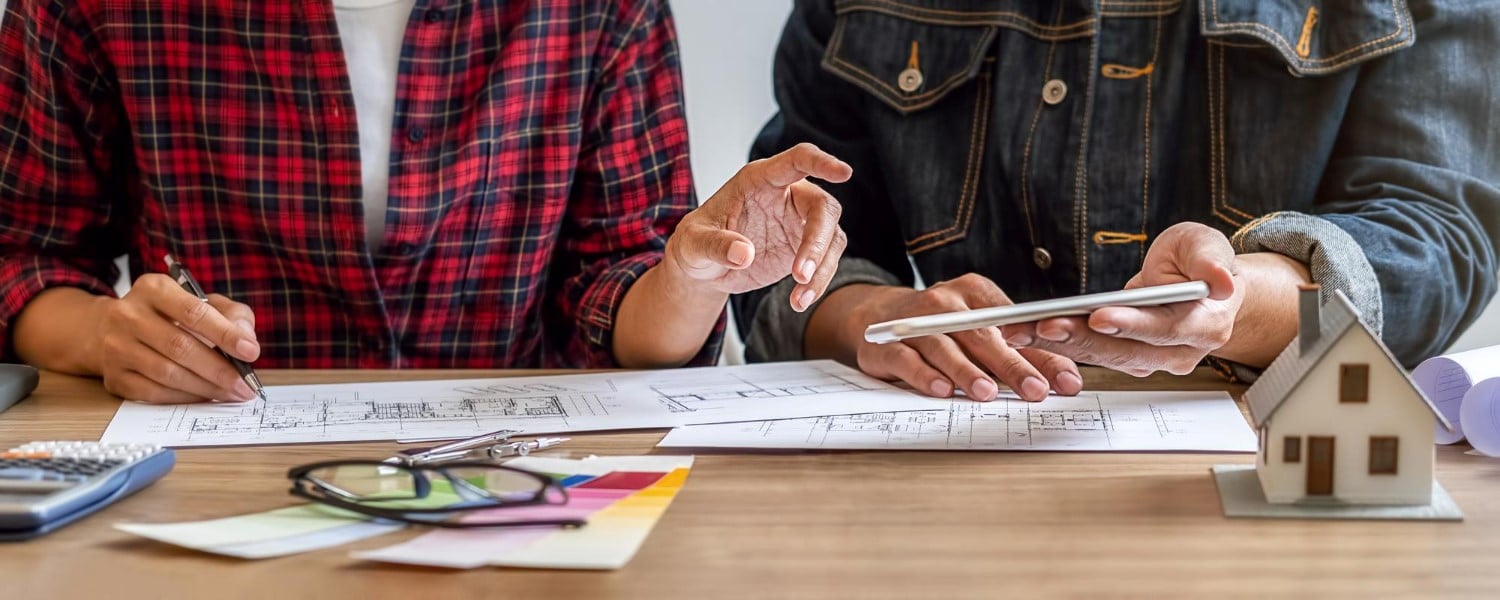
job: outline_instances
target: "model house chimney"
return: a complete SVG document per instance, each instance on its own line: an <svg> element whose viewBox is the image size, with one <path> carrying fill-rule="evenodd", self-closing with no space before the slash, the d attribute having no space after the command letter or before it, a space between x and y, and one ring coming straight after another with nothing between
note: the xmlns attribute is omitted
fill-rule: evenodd
<svg viewBox="0 0 1500 600"><path fill-rule="evenodd" d="M1320 286L1316 284L1300 284L1299 289L1299 353L1306 354L1319 341L1321 323L1320 314Z"/></svg>

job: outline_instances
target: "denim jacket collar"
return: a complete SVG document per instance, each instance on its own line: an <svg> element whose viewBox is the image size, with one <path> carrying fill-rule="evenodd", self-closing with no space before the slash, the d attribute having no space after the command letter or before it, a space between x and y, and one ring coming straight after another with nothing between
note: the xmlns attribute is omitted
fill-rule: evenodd
<svg viewBox="0 0 1500 600"><path fill-rule="evenodd" d="M1292 73L1298 75L1317 75L1330 73L1412 45L1415 41L1413 19L1405 0L1352 0L1343 2L1310 4L1301 0L1201 0L1202 32L1205 37L1243 41L1267 45L1283 59Z"/></svg>

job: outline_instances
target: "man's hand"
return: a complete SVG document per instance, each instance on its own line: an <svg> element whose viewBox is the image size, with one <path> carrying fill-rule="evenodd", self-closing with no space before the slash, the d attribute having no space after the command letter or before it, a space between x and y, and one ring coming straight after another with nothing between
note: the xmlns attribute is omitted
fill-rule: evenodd
<svg viewBox="0 0 1500 600"><path fill-rule="evenodd" d="M219 346L234 357L252 363L261 351L254 333L254 316L250 308L219 295L211 295L206 304L165 275L149 274L138 279L128 294L118 300L109 300L100 322L97 343L98 366L106 389L122 398L150 403L187 403L207 400L246 401L256 396L230 363L213 349Z"/></svg>
<svg viewBox="0 0 1500 600"><path fill-rule="evenodd" d="M818 311L849 312L841 334L833 336L852 344L859 368L874 377L903 380L917 390L938 397L949 397L959 388L973 399L987 401L995 399L999 390L991 372L1027 401L1043 401L1050 388L1068 396L1080 392L1083 382L1073 361L1039 349L1012 349L998 328L988 328L945 335L926 336L887 344L874 344L863 341L863 332L870 324L901 318L1009 304L1011 300L993 281L974 273L918 291L907 288L853 285L840 288ZM819 328L820 313L810 327L810 332Z"/></svg>
<svg viewBox="0 0 1500 600"><path fill-rule="evenodd" d="M1128 289L1198 280L1208 283L1210 291L1207 299L1158 307L1113 307L1100 309L1088 317L1050 319L1034 324L1007 326L1004 333L1013 343L1048 350L1077 361L1113 368L1142 378L1159 370L1181 375L1191 372L1205 356L1218 351L1231 340L1245 295L1234 250L1221 232L1198 223L1182 223L1165 230L1149 248L1142 270L1124 286Z"/></svg>
<svg viewBox="0 0 1500 600"><path fill-rule="evenodd" d="M838 224L842 207L832 196L805 178L814 177L837 183L850 179L852 167L810 144L800 144L780 154L748 164L702 205L683 219L668 242L665 263L689 279L726 294L741 293L773 284L791 274L797 283L789 297L793 309L804 311L821 296L834 274L848 240Z"/></svg>

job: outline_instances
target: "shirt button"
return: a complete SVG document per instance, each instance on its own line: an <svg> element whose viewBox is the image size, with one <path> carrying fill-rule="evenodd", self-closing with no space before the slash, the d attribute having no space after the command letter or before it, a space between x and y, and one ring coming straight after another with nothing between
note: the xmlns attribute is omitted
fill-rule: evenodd
<svg viewBox="0 0 1500 600"><path fill-rule="evenodd" d="M426 20L430 23L436 23L442 21L444 16L443 10L434 8L427 11L426 14Z"/></svg>
<svg viewBox="0 0 1500 600"><path fill-rule="evenodd" d="M1067 86L1061 79L1054 79L1047 82L1044 86L1042 93L1044 102L1050 105L1056 105L1062 102L1066 98L1067 92Z"/></svg>
<svg viewBox="0 0 1500 600"><path fill-rule="evenodd" d="M419 143L425 139L426 133L425 129L421 127L414 127L408 130L408 140L413 143Z"/></svg>
<svg viewBox="0 0 1500 600"><path fill-rule="evenodd" d="M1045 270L1049 268L1052 264L1052 258L1049 252L1045 249L1041 247L1036 247L1033 251L1033 263L1039 268Z"/></svg>
<svg viewBox="0 0 1500 600"><path fill-rule="evenodd" d="M398 244L396 249L399 254L403 256L413 256L416 252L416 247L414 244L407 242L403 242Z"/></svg>
<svg viewBox="0 0 1500 600"><path fill-rule="evenodd" d="M915 91L921 87L924 81L924 77L921 71L915 68L909 68L902 71L898 74L898 87L904 92L910 93Z"/></svg>

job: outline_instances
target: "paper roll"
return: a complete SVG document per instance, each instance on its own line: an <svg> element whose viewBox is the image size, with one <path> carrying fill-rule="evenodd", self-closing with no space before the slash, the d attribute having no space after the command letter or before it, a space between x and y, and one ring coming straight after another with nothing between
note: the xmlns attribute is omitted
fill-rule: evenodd
<svg viewBox="0 0 1500 600"><path fill-rule="evenodd" d="M1460 417L1469 442L1480 453L1493 457L1500 457L1500 378L1491 378L1472 386L1466 394L1462 402Z"/></svg>
<svg viewBox="0 0 1500 600"><path fill-rule="evenodd" d="M1462 421L1461 410L1465 396L1477 382L1500 377L1500 345L1431 358L1420 364L1411 374L1414 381L1421 390L1435 405L1454 428L1451 432L1438 425L1435 440L1441 444L1452 444L1464 440L1466 426Z"/></svg>

